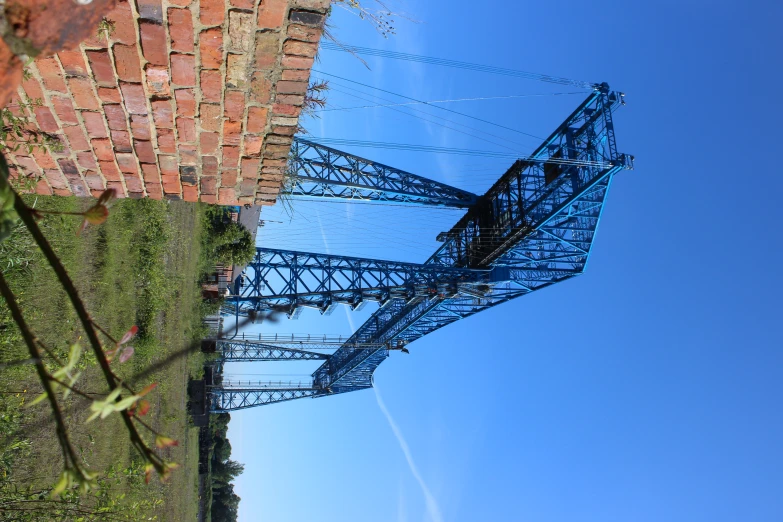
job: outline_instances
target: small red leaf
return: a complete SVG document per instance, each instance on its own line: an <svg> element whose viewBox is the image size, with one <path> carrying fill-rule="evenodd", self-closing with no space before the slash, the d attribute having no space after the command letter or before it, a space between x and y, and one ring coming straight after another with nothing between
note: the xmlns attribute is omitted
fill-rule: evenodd
<svg viewBox="0 0 783 522"><path fill-rule="evenodd" d="M124 347L119 357L119 363L123 363L129 360L133 355L135 351L134 347L129 345L125 347Z"/></svg>
<svg viewBox="0 0 783 522"><path fill-rule="evenodd" d="M135 336L138 331L138 327L134 325L134 326L129 329L123 336L119 342L118 344L120 345L124 344L128 342Z"/></svg>
<svg viewBox="0 0 783 522"><path fill-rule="evenodd" d="M155 443L157 448L162 449L171 446L178 446L178 441L161 435L157 435L155 439Z"/></svg>
<svg viewBox="0 0 783 522"><path fill-rule="evenodd" d="M149 410L151 405L150 402L145 399L143 399L138 402L138 410L137 412L139 416L143 416L147 414Z"/></svg>
<svg viewBox="0 0 783 522"><path fill-rule="evenodd" d="M157 383L152 383L143 389L138 395L139 397L143 397L151 391L156 387L157 387Z"/></svg>
<svg viewBox="0 0 783 522"><path fill-rule="evenodd" d="M108 208L104 205L99 203L85 211L84 214L85 222L95 225L99 225L105 222L108 217L109 213Z"/></svg>
<svg viewBox="0 0 783 522"><path fill-rule="evenodd" d="M115 189L109 189L105 191L104 191L98 199L98 205L104 205L108 202L115 197L116 193Z"/></svg>

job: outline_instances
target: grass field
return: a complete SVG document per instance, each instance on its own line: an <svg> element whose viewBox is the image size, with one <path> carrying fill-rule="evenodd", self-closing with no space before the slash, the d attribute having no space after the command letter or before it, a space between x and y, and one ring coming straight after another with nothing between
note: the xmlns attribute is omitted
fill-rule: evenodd
<svg viewBox="0 0 783 522"><path fill-rule="evenodd" d="M81 221L75 216L47 215L39 225L65 265L96 323L118 338L134 324L140 327L133 358L115 369L125 381L139 388L156 381L159 387L148 396L152 405L148 419L156 430L179 441L179 446L166 449L166 458L181 465L166 484L140 482L139 460L117 415L88 424L89 401L72 395L65 403L70 433L86 467L115 477L109 492L121 508L138 510L138 521L154 516L165 521L195 520L198 502L198 429L188 426L186 385L189 378L200 375L203 359L200 353L185 349L202 336L200 292L197 283L204 260L200 258L203 206L180 202L163 202L145 199L117 201L105 224L88 228L79 238L74 234ZM4 484L44 488L52 485L63 467L47 404L25 407L41 390L31 365L0 368L0 414L14 422L0 423L0 450L15 461L5 470ZM63 355L83 334L69 302L24 228L0 245L0 269L10 284L34 333L52 350ZM0 305L0 363L29 357L5 305ZM69 212L84 210L92 202L75 198L25 196L27 203L41 209ZM107 387L88 357L78 387L100 398ZM22 442L22 449L7 450Z"/></svg>

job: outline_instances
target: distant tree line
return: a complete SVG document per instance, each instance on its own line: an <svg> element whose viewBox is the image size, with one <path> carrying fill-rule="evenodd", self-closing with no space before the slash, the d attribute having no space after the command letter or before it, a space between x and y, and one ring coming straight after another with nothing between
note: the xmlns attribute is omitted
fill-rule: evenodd
<svg viewBox="0 0 783 522"><path fill-rule="evenodd" d="M212 430L213 444L213 450L211 462L211 488L212 492L211 517L212 522L236 522L240 498L234 491L233 480L243 472L245 466L231 459L231 445L226 436L230 417L229 413L213 414L210 420L210 430Z"/></svg>

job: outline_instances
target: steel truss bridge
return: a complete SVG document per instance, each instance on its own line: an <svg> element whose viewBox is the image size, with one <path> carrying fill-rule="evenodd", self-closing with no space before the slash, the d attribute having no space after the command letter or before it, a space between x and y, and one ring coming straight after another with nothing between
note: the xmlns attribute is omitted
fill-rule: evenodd
<svg viewBox="0 0 783 522"><path fill-rule="evenodd" d="M328 314L338 303L357 309L369 300L379 303L379 309L348 339L327 343L286 342L274 338L217 340L220 364L232 361L318 360L324 361L305 383L223 384L210 387L210 405L212 412L225 412L306 397L315 398L372 387L373 372L389 355L426 334L499 304L582 274L588 260L611 181L618 171L633 168L633 157L617 152L612 114L624 97L602 84L528 157L518 160L481 196L299 138L295 140L289 165L293 174L285 190L292 196L444 206L466 209L465 215L450 230L437 237L443 244L422 264L260 248L228 299L227 311L238 316L273 310L294 316L307 306ZM331 354L321 352L328 343Z"/></svg>

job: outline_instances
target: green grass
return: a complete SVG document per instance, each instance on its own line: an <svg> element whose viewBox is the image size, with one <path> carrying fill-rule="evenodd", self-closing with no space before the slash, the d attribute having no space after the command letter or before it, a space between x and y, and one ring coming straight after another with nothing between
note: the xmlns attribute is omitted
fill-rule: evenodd
<svg viewBox="0 0 783 522"><path fill-rule="evenodd" d="M121 502L130 505L141 498L164 500L153 512L138 517L157 516L159 520L195 520L197 507L197 483L198 430L188 425L186 385L191 376L198 377L203 359L200 353L189 353L184 349L201 336L200 292L197 284L202 265L200 237L205 206L178 202L169 203L145 199L116 201L105 224L87 229L78 239L74 233L80 224L79 217L48 215L39 224L70 274L95 322L118 338L134 324L139 327L133 359L115 369L120 376L140 388L156 381L160 386L148 397L153 404L148 418L156 430L181 442L179 446L166 449L166 458L181 465L165 486L156 482L142 488L134 486L136 478L118 479L112 494L125 495ZM15 294L32 330L52 351L62 354L83 335L69 301L25 230L21 229L0 246L0 267ZM12 433L0 433L0 449L14 441L25 440L31 444L23 457L19 456L10 480L43 488L52 484L63 467L46 404L23 407L42 390L30 365L0 369L0 378L5 392L0 395L0 412L21 412L21 418ZM117 417L85 424L90 408L86 400L72 396L65 403L68 425L74 444L88 467L99 472L130 467L138 460ZM0 363L25 358L29 356L6 307L0 304ZM27 203L42 209L66 212L83 211L92 201L69 198L24 196ZM106 385L87 356L86 367L78 387L90 393L105 393ZM156 369L135 382L133 376L151 367ZM165 365L159 365L177 351L185 354Z"/></svg>

